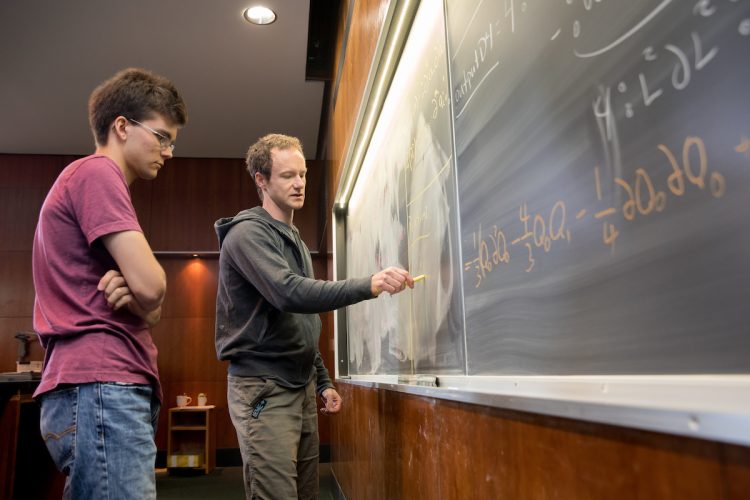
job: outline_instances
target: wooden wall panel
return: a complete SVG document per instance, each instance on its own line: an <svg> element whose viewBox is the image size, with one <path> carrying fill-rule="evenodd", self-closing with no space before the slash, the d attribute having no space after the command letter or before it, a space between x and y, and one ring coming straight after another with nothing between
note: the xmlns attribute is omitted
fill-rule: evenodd
<svg viewBox="0 0 750 500"><path fill-rule="evenodd" d="M334 472L347 499L462 499L466 498L601 499L745 499L750 471L750 449L726 444L470 405L339 383L339 390L345 402L344 411L334 419L332 440Z"/></svg>
<svg viewBox="0 0 750 500"><path fill-rule="evenodd" d="M214 316L208 317L192 317L164 318L153 330L154 340L159 349L158 363L164 396L164 409L161 413L157 435L157 448L166 450L167 430L167 408L176 406L176 395L186 394L193 398L192 405L197 404L197 395L202 392L207 395L209 404L216 405L217 427L217 448L238 448L236 436L227 412L226 391L226 377L227 363L217 361L214 345Z"/></svg>
<svg viewBox="0 0 750 500"><path fill-rule="evenodd" d="M308 160L307 165L308 170L307 175L307 181L305 191L305 202L303 208L295 212L293 222L300 232L300 235L308 247L311 252L318 252L321 240L320 235L325 221L320 221L321 211L324 195L321 190L325 186L324 182L325 176L325 163L314 160Z"/></svg>
<svg viewBox="0 0 750 500"><path fill-rule="evenodd" d="M137 190L150 186L152 191L149 214L142 212L139 205L139 218L148 222L147 237L154 251L177 251L194 250L215 251L219 249L213 225L218 218L233 215L242 208L257 203L257 195L242 160L200 159L177 158L168 162L153 182L136 182L133 187L134 197Z"/></svg>
<svg viewBox="0 0 750 500"><path fill-rule="evenodd" d="M16 371L18 341L13 338L18 331L33 331L32 317L34 294L31 272L31 251L38 214L47 192L65 165L77 157L69 156L28 155L0 154L0 371ZM29 360L42 360L44 353L35 338L30 345Z"/></svg>
<svg viewBox="0 0 750 500"><path fill-rule="evenodd" d="M215 305L218 282L218 257L213 254L207 257L195 258L175 258L159 257L159 261L167 274L168 294L163 304L162 311L162 318L208 318L213 320L215 316Z"/></svg>
<svg viewBox="0 0 750 500"><path fill-rule="evenodd" d="M747 466L750 464L750 448L746 447L732 446L724 446L722 460L726 465L725 470L728 484L726 495L727 498L736 499L744 498L750 491L750 467Z"/></svg>
<svg viewBox="0 0 750 500"><path fill-rule="evenodd" d="M320 314L321 324L321 332L319 342L319 351L333 381L335 377L334 351L333 344L333 324L327 320L331 313ZM330 444L330 426L331 416L319 413L319 431L321 443ZM313 257L313 263L316 279L327 279L327 259L325 254L321 254ZM323 407L322 402L318 399L318 408Z"/></svg>
<svg viewBox="0 0 750 500"><path fill-rule="evenodd" d="M329 159L333 160L331 180L331 187L337 185L341 167L357 117L360 103L377 43L377 39L384 22L388 6L388 0L359 0L354 3L351 25L342 67L333 115L330 125L332 133L327 135L330 139L330 154ZM345 15L340 22L345 22ZM328 191L333 194L335 190Z"/></svg>
<svg viewBox="0 0 750 500"><path fill-rule="evenodd" d="M36 226L27 224L27 220L36 220L49 188L35 187L26 188L22 187L5 187L0 190L0 213L13 215L3 220L3 226L0 230L4 236L0 242L0 251L15 251L30 252L33 242L34 231Z"/></svg>
<svg viewBox="0 0 750 500"><path fill-rule="evenodd" d="M214 318L184 317L182 318L164 318L153 330L153 338L159 349L159 369L163 385L174 384L180 384L189 382L220 381L226 379L226 366L222 363L217 362L214 344ZM174 407L175 399L166 400L169 404ZM177 389L178 394L185 391ZM196 401L194 395L188 394ZM212 398L215 402L215 394Z"/></svg>
<svg viewBox="0 0 750 500"><path fill-rule="evenodd" d="M342 397L342 412L333 417L331 443L332 461L336 478L346 498L350 500L360 498L376 499L385 498L385 483L392 480L386 476L386 467L397 460L394 454L384 448L384 426L388 424L381 418L380 397L385 395L373 390L355 390L346 384L339 383L337 387Z"/></svg>
<svg viewBox="0 0 750 500"><path fill-rule="evenodd" d="M10 252L0 252L0 283L0 317L9 317L30 316L33 310L34 298L33 284L31 280L32 272L31 252L8 251Z"/></svg>

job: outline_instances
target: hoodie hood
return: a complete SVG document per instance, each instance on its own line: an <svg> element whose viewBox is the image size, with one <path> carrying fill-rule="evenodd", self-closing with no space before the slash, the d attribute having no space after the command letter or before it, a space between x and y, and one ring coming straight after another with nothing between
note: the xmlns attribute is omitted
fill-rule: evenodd
<svg viewBox="0 0 750 500"><path fill-rule="evenodd" d="M227 217L219 219L215 222L214 227L219 243L220 249L225 237L233 226L240 222L248 220L258 220L276 227L280 224L285 225L274 219L266 210L259 206L241 211L236 215L232 217Z"/></svg>

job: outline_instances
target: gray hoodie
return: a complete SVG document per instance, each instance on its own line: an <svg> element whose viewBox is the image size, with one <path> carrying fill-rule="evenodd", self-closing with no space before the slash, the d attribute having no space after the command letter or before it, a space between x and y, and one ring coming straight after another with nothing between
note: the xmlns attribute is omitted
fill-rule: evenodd
<svg viewBox="0 0 750 500"><path fill-rule="evenodd" d="M296 228L276 220L261 206L240 212L234 217L220 219L214 224L220 247L218 291L217 295L215 343L218 359L230 361L229 374L236 376L268 378L287 388L302 388L315 377L317 392L333 386L317 349L321 324L318 314L372 298L370 277L340 281L314 280L311 256Z"/></svg>

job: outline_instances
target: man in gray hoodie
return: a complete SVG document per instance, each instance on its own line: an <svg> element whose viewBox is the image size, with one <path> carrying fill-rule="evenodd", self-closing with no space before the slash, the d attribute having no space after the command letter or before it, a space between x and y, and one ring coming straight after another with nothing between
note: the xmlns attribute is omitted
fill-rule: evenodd
<svg viewBox="0 0 750 500"><path fill-rule="evenodd" d="M307 169L300 142L297 138L271 133L259 140L248 150L247 167L256 184L263 205L217 221L215 227L221 248L216 318L216 347L218 358L229 361L228 388L229 411L238 436L244 468L246 498L318 498L318 439L316 393L325 401L325 413L337 413L341 408L341 398L334 388L318 349L321 322L317 314L377 297L382 292L395 294L415 284L407 270L391 267L367 277L338 281L315 280L309 251L292 222L294 211L303 208Z"/></svg>

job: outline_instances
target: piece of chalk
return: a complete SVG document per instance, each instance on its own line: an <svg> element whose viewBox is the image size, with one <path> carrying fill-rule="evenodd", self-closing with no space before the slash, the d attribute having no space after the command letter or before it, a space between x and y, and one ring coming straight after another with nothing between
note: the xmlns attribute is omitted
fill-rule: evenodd
<svg viewBox="0 0 750 500"><path fill-rule="evenodd" d="M425 274L421 274L421 275L414 277L413 281L415 282L415 283L424 279L425 279L426 275Z"/></svg>

